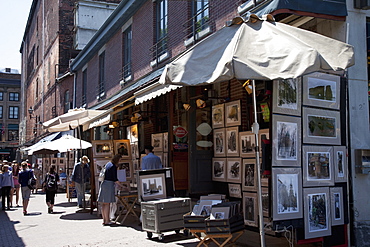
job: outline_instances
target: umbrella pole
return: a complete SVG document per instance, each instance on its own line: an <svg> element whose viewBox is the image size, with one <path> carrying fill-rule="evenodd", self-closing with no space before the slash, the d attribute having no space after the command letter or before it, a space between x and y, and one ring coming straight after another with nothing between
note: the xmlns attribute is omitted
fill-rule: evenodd
<svg viewBox="0 0 370 247"><path fill-rule="evenodd" d="M259 125L257 121L257 104L256 99L255 84L255 80L252 80L253 95L254 117L254 122L252 126L252 131L255 135L256 145L256 160L257 170L258 192L258 205L259 225L260 235L261 247L265 247L265 238L264 228L263 215L262 202L261 175L261 166L260 162L259 143L258 133L259 131Z"/></svg>

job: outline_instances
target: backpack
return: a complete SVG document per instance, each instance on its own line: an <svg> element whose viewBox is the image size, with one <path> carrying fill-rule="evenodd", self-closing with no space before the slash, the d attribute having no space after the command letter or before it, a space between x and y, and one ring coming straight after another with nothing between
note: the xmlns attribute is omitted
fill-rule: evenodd
<svg viewBox="0 0 370 247"><path fill-rule="evenodd" d="M56 177L55 174L48 174L48 176L46 184L46 189L50 191L56 191L57 189Z"/></svg>

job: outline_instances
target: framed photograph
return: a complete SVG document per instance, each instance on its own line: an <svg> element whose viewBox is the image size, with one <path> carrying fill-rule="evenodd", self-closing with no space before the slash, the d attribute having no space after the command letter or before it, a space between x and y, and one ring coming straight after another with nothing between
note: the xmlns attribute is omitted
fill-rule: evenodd
<svg viewBox="0 0 370 247"><path fill-rule="evenodd" d="M168 132L164 132L166 133L163 133L163 152L168 152Z"/></svg>
<svg viewBox="0 0 370 247"><path fill-rule="evenodd" d="M301 118L297 117L279 115L273 114L273 142L274 144L272 150L272 166L300 166L301 156L301 147L300 143L301 139Z"/></svg>
<svg viewBox="0 0 370 247"><path fill-rule="evenodd" d="M245 225L252 226L258 226L258 216L257 197L257 193L245 192L243 192L243 207L244 221Z"/></svg>
<svg viewBox="0 0 370 247"><path fill-rule="evenodd" d="M138 142L134 142L130 144L131 151L131 155L132 159L138 159L139 157L139 153L140 153L139 149Z"/></svg>
<svg viewBox="0 0 370 247"><path fill-rule="evenodd" d="M295 219L303 217L302 190L302 177L301 168L272 168L272 205L273 219L274 221L283 220Z"/></svg>
<svg viewBox="0 0 370 247"><path fill-rule="evenodd" d="M262 188L262 194L261 192L262 200L262 204L263 216L266 217L270 217L270 197L269 188L263 187Z"/></svg>
<svg viewBox="0 0 370 247"><path fill-rule="evenodd" d="M233 184L229 183L228 186L229 192L229 196L232 197L238 198L242 198L242 192L240 184Z"/></svg>
<svg viewBox="0 0 370 247"><path fill-rule="evenodd" d="M95 158L93 159L94 163L94 171L96 175L99 175L102 169L105 165L106 164L111 160L109 159L99 158Z"/></svg>
<svg viewBox="0 0 370 247"><path fill-rule="evenodd" d="M314 106L332 109L340 109L340 76L323 73L319 72L316 72L303 76L303 104L305 105Z"/></svg>
<svg viewBox="0 0 370 247"><path fill-rule="evenodd" d="M290 115L301 116L301 77L294 79L282 79L273 81L273 113L277 113Z"/></svg>
<svg viewBox="0 0 370 247"><path fill-rule="evenodd" d="M241 162L241 158L228 158L226 159L227 165L227 182L241 183L242 179L241 180L242 174L242 172L241 167L242 169Z"/></svg>
<svg viewBox="0 0 370 247"><path fill-rule="evenodd" d="M161 173L163 174L140 175L139 177L140 195L143 201L147 201L155 199L162 199L167 197L166 195L166 191L165 174Z"/></svg>
<svg viewBox="0 0 370 247"><path fill-rule="evenodd" d="M122 158L127 159L131 159L131 149L130 140L128 139L124 139L122 140L114 140L114 153L116 154L120 154Z"/></svg>
<svg viewBox="0 0 370 247"><path fill-rule="evenodd" d="M163 152L163 133L158 133L156 134L152 134L151 137L151 144L154 148L153 151L158 152Z"/></svg>
<svg viewBox="0 0 370 247"><path fill-rule="evenodd" d="M225 126L227 127L241 125L241 115L240 100L236 100L238 101L234 101L226 103L225 104Z"/></svg>
<svg viewBox="0 0 370 247"><path fill-rule="evenodd" d="M230 215L230 207L212 207L210 217L211 220L218 220L225 219L229 219Z"/></svg>
<svg viewBox="0 0 370 247"><path fill-rule="evenodd" d="M315 144L319 143L324 144L339 145L341 144L340 121L340 112L303 107L303 143L311 144Z"/></svg>
<svg viewBox="0 0 370 247"><path fill-rule="evenodd" d="M303 146L303 187L322 186L330 186L334 185L333 152L333 147L327 146Z"/></svg>
<svg viewBox="0 0 370 247"><path fill-rule="evenodd" d="M257 191L257 176L256 159L243 159L242 162L242 175L243 173L242 182L242 190L245 191Z"/></svg>
<svg viewBox="0 0 370 247"><path fill-rule="evenodd" d="M226 152L227 157L239 157L239 142L238 138L239 134L238 127L228 127L230 128L226 128Z"/></svg>
<svg viewBox="0 0 370 247"><path fill-rule="evenodd" d="M132 161L130 160L124 159L120 159L118 165L117 170L125 170L126 179L125 181L132 179L133 169Z"/></svg>
<svg viewBox="0 0 370 247"><path fill-rule="evenodd" d="M226 158L213 158L212 161L212 171L213 171L212 175L212 179L213 181L217 181L226 182L227 176L227 169Z"/></svg>
<svg viewBox="0 0 370 247"><path fill-rule="evenodd" d="M334 181L337 182L347 182L347 156L347 151L345 146L335 146L333 147L334 163Z"/></svg>
<svg viewBox="0 0 370 247"><path fill-rule="evenodd" d="M331 187L330 190L331 211L331 217L332 215L331 221L331 225L343 225L344 223L344 208L343 195L343 191L342 187Z"/></svg>
<svg viewBox="0 0 370 247"><path fill-rule="evenodd" d="M247 158L252 157L250 158L254 158L256 154L255 153L256 142L255 138L255 134L254 134L250 131L246 131L248 132L239 132L239 136L240 144L239 142L240 152L240 157Z"/></svg>
<svg viewBox="0 0 370 247"><path fill-rule="evenodd" d="M305 238L307 239L320 237L327 236L331 235L331 227L330 206L330 202L329 187L319 187L315 188L303 188L304 206L304 212Z"/></svg>
<svg viewBox="0 0 370 247"><path fill-rule="evenodd" d="M220 128L225 127L224 114L224 104L220 104L212 106L212 124L213 128Z"/></svg>
<svg viewBox="0 0 370 247"><path fill-rule="evenodd" d="M109 140L94 140L93 142L92 140L93 156L96 157L108 157L108 158L112 156L113 149L112 142Z"/></svg>
<svg viewBox="0 0 370 247"><path fill-rule="evenodd" d="M226 157L226 144L225 129L223 128L219 129L214 129L214 136L213 134L214 142L214 157Z"/></svg>

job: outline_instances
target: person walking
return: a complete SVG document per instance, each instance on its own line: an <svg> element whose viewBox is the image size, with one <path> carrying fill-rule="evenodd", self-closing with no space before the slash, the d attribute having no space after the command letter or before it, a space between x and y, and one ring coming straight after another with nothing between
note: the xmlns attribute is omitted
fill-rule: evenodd
<svg viewBox="0 0 370 247"><path fill-rule="evenodd" d="M12 188L14 188L14 185L12 173L13 172L9 171L9 167L8 165L4 165L3 167L3 171L0 175L0 185L2 197L2 210L6 210L4 209L10 210L10 193ZM7 200L7 207L5 207L6 203Z"/></svg>
<svg viewBox="0 0 370 247"><path fill-rule="evenodd" d="M34 177L33 171L30 169L29 168L28 163L25 161L21 162L22 170L19 174L19 182L21 186L22 199L23 205L23 214L26 215L28 214L27 211L28 206L30 197L31 195L31 190L28 186L28 182L30 178Z"/></svg>
<svg viewBox="0 0 370 247"><path fill-rule="evenodd" d="M72 176L72 181L74 181L77 194L78 207L83 209L86 205L85 204L85 200L84 196L85 196L86 185L90 180L90 169L89 164L90 160L87 156L83 156L80 158L80 162L76 163L73 169Z"/></svg>
<svg viewBox="0 0 370 247"><path fill-rule="evenodd" d="M148 145L144 147L146 156L145 155L142 159L142 162L141 169L144 170L161 169L162 167L161 159L158 156L154 155L153 151L154 147L150 145Z"/></svg>
<svg viewBox="0 0 370 247"><path fill-rule="evenodd" d="M59 175L57 174L55 165L51 165L49 169L49 171L45 176L45 178L42 184L43 190L46 194L46 203L48 207L48 213L51 214L53 213L53 209L54 205L55 197L57 190L57 183L59 180Z"/></svg>
<svg viewBox="0 0 370 247"><path fill-rule="evenodd" d="M11 208L13 205L13 199L14 193L15 193L16 200L15 198L16 207L19 207L19 202L20 186L18 177L19 173L19 166L17 162L15 161L13 161L12 170L13 177L14 187L11 191L11 196L10 200L11 204Z"/></svg>

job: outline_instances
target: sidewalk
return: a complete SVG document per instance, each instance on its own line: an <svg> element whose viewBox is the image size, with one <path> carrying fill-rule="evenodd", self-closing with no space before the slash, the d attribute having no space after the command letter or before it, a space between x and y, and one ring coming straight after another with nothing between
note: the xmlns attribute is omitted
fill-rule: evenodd
<svg viewBox="0 0 370 247"><path fill-rule="evenodd" d="M152 240L147 239L147 233L143 231L134 217L129 216L122 226L110 227L106 226L102 226L102 219L98 217L96 211L92 214L88 213L76 213L78 210L75 198L69 203L65 193L59 193L56 198L54 210L54 214L48 214L44 194L32 194L28 209L29 215L23 216L22 211L22 207L17 208L13 208L9 211L0 211L0 247L20 247L24 246L37 247L50 247L99 246L120 246L124 245L131 246L178 246L191 247L196 246L200 241L191 236L186 237L181 234L175 234L175 232L170 232L164 233L164 241L159 241L155 233ZM260 246L259 235L257 232L246 231L234 246L256 247ZM282 247L289 246L288 241L284 238L279 238L266 235L266 246L277 247ZM213 242L210 246L216 246Z"/></svg>

